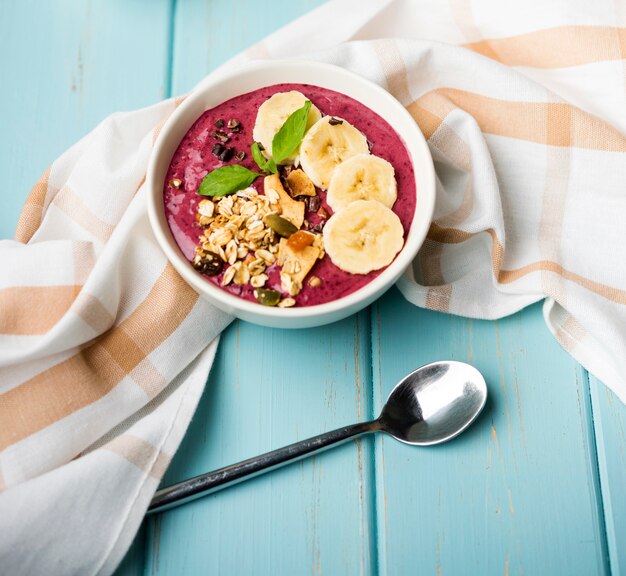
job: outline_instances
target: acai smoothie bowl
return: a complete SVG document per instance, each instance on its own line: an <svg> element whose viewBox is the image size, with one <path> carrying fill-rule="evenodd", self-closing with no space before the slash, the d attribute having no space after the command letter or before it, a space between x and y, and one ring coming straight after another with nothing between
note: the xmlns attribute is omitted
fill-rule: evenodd
<svg viewBox="0 0 626 576"><path fill-rule="evenodd" d="M402 105L380 86L339 67L314 62L286 61L250 63L227 75L207 79L189 95L166 122L156 141L147 176L150 219L158 241L178 273L201 295L220 308L240 318L266 326L296 328L320 325L339 320L365 307L391 286L411 263L424 240L431 221L435 195L434 170L428 148L418 126Z"/></svg>

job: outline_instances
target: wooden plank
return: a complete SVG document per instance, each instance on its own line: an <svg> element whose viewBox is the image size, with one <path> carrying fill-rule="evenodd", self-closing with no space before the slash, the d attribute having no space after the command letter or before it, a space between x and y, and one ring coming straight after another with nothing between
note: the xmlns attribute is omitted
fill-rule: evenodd
<svg viewBox="0 0 626 576"><path fill-rule="evenodd" d="M146 571L165 574L214 573L320 573L365 574L373 570L372 444L364 440L249 482L158 516L148 523ZM238 321L225 333L201 406L164 482L173 482L369 416L371 412L371 391L368 311L343 322L317 330L297 331L269 330ZM222 1L200 3L180 0L176 12L172 92L176 94L191 88L206 72L322 1L299 1L280 6L275 2L246 2L235 5Z"/></svg>
<svg viewBox="0 0 626 576"><path fill-rule="evenodd" d="M0 170L3 175L3 190L0 196L0 238L11 238L24 201L40 174L55 158L109 114L121 110L129 110L148 105L162 98L168 81L170 0L153 0L148 10L142 2L73 2L72 6L52 0L25 0L20 2L4 3L0 31L6 49L0 51L0 66L4 80L0 94L0 105L4 111L0 139ZM140 534L117 573L128 576L143 573L143 539Z"/></svg>
<svg viewBox="0 0 626 576"><path fill-rule="evenodd" d="M605 519L611 570L613 575L626 574L626 494L626 409L617 396L592 376L590 380L595 432L597 446L599 471L602 490L604 515Z"/></svg>
<svg viewBox="0 0 626 576"><path fill-rule="evenodd" d="M364 440L341 447L156 516L148 525L146 569L153 574L368 574L372 572L373 530L371 444ZM183 443L164 479L166 485L367 417L371 412L368 312L328 327L300 331L264 329L244 322L235 322L223 337L204 397Z"/></svg>
<svg viewBox="0 0 626 576"><path fill-rule="evenodd" d="M408 447L384 436L376 440L377 477L378 545L380 574L406 574L415 569L424 574L609 574L601 513L594 446L590 442L591 417L584 371L556 343L545 326L538 305L498 322L474 321L420 310L402 301L395 290L376 305L373 334L375 406L378 410L393 385L402 375L420 365L438 359L455 359L470 362L480 369L488 382L490 399L483 415L465 434L444 446L421 448Z"/></svg>
<svg viewBox="0 0 626 576"><path fill-rule="evenodd" d="M5 49L0 51L0 67L4 78L0 99L4 111L1 138L0 172L3 176L3 191L0 195L0 238L12 237L21 208L28 193L44 169L67 148L113 111L133 109L153 103L161 98L167 82L168 44L170 0L152 1L149 8L142 2L78 2L71 5L50 0L26 0L4 3L0 31Z"/></svg>
<svg viewBox="0 0 626 576"><path fill-rule="evenodd" d="M229 0L178 0L176 6L175 39L173 58L173 94L180 94L193 88L204 76L226 61L288 23L325 2L325 0L293 0L289 2L282 2L275 0L239 0L235 3Z"/></svg>

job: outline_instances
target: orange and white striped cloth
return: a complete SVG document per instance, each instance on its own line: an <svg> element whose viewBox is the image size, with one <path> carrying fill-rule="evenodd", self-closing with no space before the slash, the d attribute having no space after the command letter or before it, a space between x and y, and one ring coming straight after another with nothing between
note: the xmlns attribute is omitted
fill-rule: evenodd
<svg viewBox="0 0 626 576"><path fill-rule="evenodd" d="M543 299L546 324L566 349L626 401L626 265L621 251L626 245L626 5L620 0L562 0L507 3L488 0L335 0L286 27L228 63L223 69L249 59L305 55L303 49L317 48L305 56L344 66L386 87L407 107L427 137L438 172L437 208L428 238L415 263L398 284L405 297L416 305L477 318L498 318ZM112 116L52 164L28 198L14 241L0 242L0 257L5 271L0 281L0 570L12 574L111 574L127 549L162 474L183 435L203 389L219 333L231 319L202 301L182 282L159 251L147 221L142 183L153 141L176 101L170 100L141 111Z"/></svg>

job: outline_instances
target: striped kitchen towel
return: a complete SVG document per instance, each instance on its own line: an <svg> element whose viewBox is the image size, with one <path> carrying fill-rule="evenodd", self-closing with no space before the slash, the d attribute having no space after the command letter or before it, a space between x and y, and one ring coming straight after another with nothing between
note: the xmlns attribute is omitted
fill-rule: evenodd
<svg viewBox="0 0 626 576"><path fill-rule="evenodd" d="M435 217L420 255L398 284L405 298L419 306L477 318L499 318L543 299L546 323L561 345L626 401L626 264L621 251L626 245L626 6L617 0L502 3L491 0L334 0L266 39L226 65L230 67L248 59L305 56L344 66L386 87L405 105L428 139L438 175ZM231 318L199 299L173 271L158 248L147 221L142 184L150 151L159 129L179 101L170 100L141 111L112 116L50 166L27 200L14 241L0 241L0 259L6 272L0 279L0 570L10 574L110 574L124 555L162 474L179 443L200 397L220 332Z"/></svg>

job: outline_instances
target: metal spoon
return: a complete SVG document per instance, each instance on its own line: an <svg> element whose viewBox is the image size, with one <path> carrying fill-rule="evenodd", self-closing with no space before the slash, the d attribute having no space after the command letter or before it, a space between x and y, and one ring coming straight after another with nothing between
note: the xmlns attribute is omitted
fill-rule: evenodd
<svg viewBox="0 0 626 576"><path fill-rule="evenodd" d="M483 377L476 368L461 362L450 361L431 363L416 370L405 377L394 387L379 417L375 420L344 427L311 438L176 484L157 491L148 509L149 514L177 506L319 452L367 433L382 431L402 442L418 446L427 446L445 442L465 430L479 414L486 402L487 388Z"/></svg>

